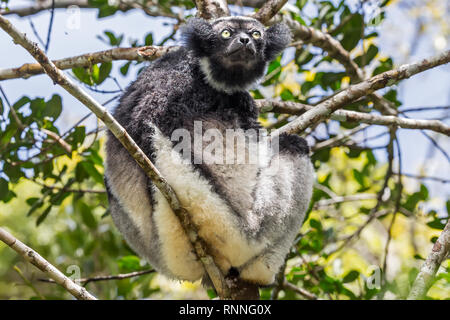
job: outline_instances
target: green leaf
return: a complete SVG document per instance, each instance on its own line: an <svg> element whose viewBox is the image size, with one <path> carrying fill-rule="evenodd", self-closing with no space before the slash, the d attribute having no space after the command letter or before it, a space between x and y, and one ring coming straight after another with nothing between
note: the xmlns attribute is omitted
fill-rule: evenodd
<svg viewBox="0 0 450 320"><path fill-rule="evenodd" d="M45 110L46 108L46 104L44 99L40 98L35 98L37 99L32 100L30 104L30 108L32 112L32 116L38 119L41 119L44 115Z"/></svg>
<svg viewBox="0 0 450 320"><path fill-rule="evenodd" d="M101 84L109 75L111 71L112 67L112 63L110 62L105 62L100 65L99 71L98 78L96 82L97 84Z"/></svg>
<svg viewBox="0 0 450 320"><path fill-rule="evenodd" d="M52 205L51 205L47 207L41 215L37 218L36 222L36 226L39 226L47 217L50 212L50 211L52 207Z"/></svg>
<svg viewBox="0 0 450 320"><path fill-rule="evenodd" d="M131 61L130 61L126 63L121 67L120 66L120 70L121 74L125 76L126 75L127 75L129 68L131 64Z"/></svg>
<svg viewBox="0 0 450 320"><path fill-rule="evenodd" d="M355 179L361 186L362 187L364 188L365 187L364 178L363 174L356 169L353 169L353 175Z"/></svg>
<svg viewBox="0 0 450 320"><path fill-rule="evenodd" d="M24 175L19 166L13 166L8 162L4 162L3 167L3 172L8 176L10 181L13 183L17 183L20 178Z"/></svg>
<svg viewBox="0 0 450 320"><path fill-rule="evenodd" d="M351 271L345 275L343 279L343 283L347 283L351 282L355 280L359 277L359 272L355 270L353 270Z"/></svg>
<svg viewBox="0 0 450 320"><path fill-rule="evenodd" d="M140 261L139 257L138 257L134 255L129 255L131 256L125 256L119 259L118 262L119 269L123 272L129 272L138 271L143 268L141 268Z"/></svg>
<svg viewBox="0 0 450 320"><path fill-rule="evenodd" d="M309 221L311 227L316 229L318 230L322 230L322 225L319 221L314 219L310 219L310 223Z"/></svg>
<svg viewBox="0 0 450 320"><path fill-rule="evenodd" d="M20 109L23 106L31 101L29 97L25 96L21 97L15 104L14 102L13 108L16 110Z"/></svg>
<svg viewBox="0 0 450 320"><path fill-rule="evenodd" d="M29 206L33 206L36 202L40 200L40 198L35 197L31 197L27 199L26 198L26 202Z"/></svg>
<svg viewBox="0 0 450 320"><path fill-rule="evenodd" d="M9 192L9 190L8 185L9 185L8 181L2 178L0 178L0 200L4 200L6 199Z"/></svg>
<svg viewBox="0 0 450 320"><path fill-rule="evenodd" d="M146 36L144 41L145 45L149 46L152 45L153 45L153 37L152 33L148 33Z"/></svg>
<svg viewBox="0 0 450 320"><path fill-rule="evenodd" d="M375 57L378 53L379 50L378 49L375 45L371 44L365 53L364 58L363 57L362 55L355 58L354 61L359 65L357 66L363 67L362 63L364 59L365 64L366 65L368 65Z"/></svg>
<svg viewBox="0 0 450 320"><path fill-rule="evenodd" d="M52 96L52 98L46 103L46 107L44 112L44 116L52 117L54 121L58 118L62 111L62 100L60 96L56 94Z"/></svg>
<svg viewBox="0 0 450 320"><path fill-rule="evenodd" d="M103 184L103 177L98 171L95 167L93 163L88 161L82 161L81 164L83 168L89 175L92 178L97 182L101 184Z"/></svg>
<svg viewBox="0 0 450 320"><path fill-rule="evenodd" d="M101 166L103 166L103 160L102 158L97 151L91 148L87 154L86 153L86 157L90 160L95 164Z"/></svg>
<svg viewBox="0 0 450 320"><path fill-rule="evenodd" d="M109 30L105 31L104 30L104 34L108 37L110 45L113 46L119 46L123 40L123 34L119 36L113 35L115 34L111 31L107 31Z"/></svg>
<svg viewBox="0 0 450 320"><path fill-rule="evenodd" d="M345 35L341 41L342 46L348 51L351 51L359 42L361 38L361 30L364 23L362 16L359 14L354 14L347 24L341 28L340 33L342 33Z"/></svg>
<svg viewBox="0 0 450 320"><path fill-rule="evenodd" d="M380 60L380 65L376 68L374 70L372 74L372 76L391 70L393 67L393 62L391 58L388 58L384 60Z"/></svg>
<svg viewBox="0 0 450 320"><path fill-rule="evenodd" d="M441 219L435 219L432 221L427 223L428 226L435 229L442 230L444 229L445 225L445 223L441 222Z"/></svg>
<svg viewBox="0 0 450 320"><path fill-rule="evenodd" d="M78 208L81 214L82 219L85 225L89 227L90 229L94 229L97 228L97 222L93 214L92 213L91 209L88 205L81 201L78 201Z"/></svg>
<svg viewBox="0 0 450 320"><path fill-rule="evenodd" d="M72 148L75 149L84 142L85 137L86 135L85 130L85 126L79 126L74 129L74 130L69 136L66 140L67 142L71 144Z"/></svg>
<svg viewBox="0 0 450 320"><path fill-rule="evenodd" d="M102 5L104 6L99 7L98 18L101 18L113 15L114 14L115 14L118 9L117 7L106 5Z"/></svg>
<svg viewBox="0 0 450 320"><path fill-rule="evenodd" d="M213 299L217 297L217 295L214 289L207 289L207 293L209 298L212 299Z"/></svg>
<svg viewBox="0 0 450 320"><path fill-rule="evenodd" d="M93 80L90 74L86 69L87 68L80 67L76 67L78 68L73 68L72 71L74 73L75 77L79 79L82 82L89 85L93 85Z"/></svg>

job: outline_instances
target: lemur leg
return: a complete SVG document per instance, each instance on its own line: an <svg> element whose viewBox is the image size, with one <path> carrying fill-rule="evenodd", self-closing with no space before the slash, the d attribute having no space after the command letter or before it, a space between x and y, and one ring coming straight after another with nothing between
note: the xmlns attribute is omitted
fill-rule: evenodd
<svg viewBox="0 0 450 320"><path fill-rule="evenodd" d="M308 148L305 141L301 137L290 135L284 135L280 137L280 153L274 156L268 166L261 170L254 196L253 212L261 221L257 231L254 235L256 239L263 237L267 239L270 244L261 254L239 267L240 275L242 279L261 284L271 284L276 274L283 263L286 255L289 251L293 241L301 226L311 197L314 173L313 168L308 156Z"/></svg>

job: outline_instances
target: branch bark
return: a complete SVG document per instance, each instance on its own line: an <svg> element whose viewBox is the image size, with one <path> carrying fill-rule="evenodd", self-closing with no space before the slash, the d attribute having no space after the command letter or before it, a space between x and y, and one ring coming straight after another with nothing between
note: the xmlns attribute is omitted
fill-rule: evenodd
<svg viewBox="0 0 450 320"><path fill-rule="evenodd" d="M216 19L223 16L229 16L230 13L228 7L227 2L223 0L194 0L195 4L197 8L197 16L206 20Z"/></svg>
<svg viewBox="0 0 450 320"><path fill-rule="evenodd" d="M103 121L108 128L114 135L118 139L165 197L173 211L178 218L190 241L198 257L210 278L218 294L222 298L228 298L230 295L226 282L220 270L215 264L213 259L208 253L206 245L203 240L199 237L196 227L192 224L188 213L181 205L174 191L157 169L120 124L116 121L108 111L89 95L75 84L60 70L53 64L36 43L31 42L25 35L19 31L6 19L0 15L0 27L14 39L14 42L25 48L42 66L50 78L56 83L60 85L92 111L99 119Z"/></svg>
<svg viewBox="0 0 450 320"><path fill-rule="evenodd" d="M428 120L404 118L393 116L385 116L359 112L344 110L337 110L330 115L330 119L342 122L354 122L390 126L398 126L402 128L413 129L425 129L435 131L450 136L450 126L448 126L440 120ZM294 115L301 115L310 110L313 110L318 107L290 101L280 101L272 99L261 99L255 101L261 112L272 112L289 114Z"/></svg>
<svg viewBox="0 0 450 320"><path fill-rule="evenodd" d="M60 271L41 256L34 250L24 244L4 229L0 227L0 240L9 246L29 262L46 274L57 283L63 287L76 298L80 300L97 300L94 296L89 293L86 289L80 286L67 277Z"/></svg>
<svg viewBox="0 0 450 320"><path fill-rule="evenodd" d="M252 17L258 20L262 23L264 24L268 23L270 19L276 15L286 3L288 1L286 0L268 0L270 1L266 1L264 5L257 12L252 15Z"/></svg>
<svg viewBox="0 0 450 320"><path fill-rule="evenodd" d="M287 281L284 281L283 286L286 289L291 290L301 295L307 299L310 300L318 300L318 297L312 293L302 288L298 287L291 283Z"/></svg>
<svg viewBox="0 0 450 320"><path fill-rule="evenodd" d="M436 241L432 249L425 262L422 266L418 275L410 291L409 295L407 299L412 300L423 299L431 285L434 278L439 267L444 260L449 257L450 251L450 219L449 219L444 229L439 237Z"/></svg>
<svg viewBox="0 0 450 320"><path fill-rule="evenodd" d="M95 64L109 62L116 60L141 61L152 61L171 51L176 49L178 47L172 46L165 47L155 46L141 46L143 47L129 48L118 48L80 55L52 61L57 68L62 70L80 67L89 67ZM38 63L28 63L16 68L4 69L0 69L0 81L3 80L18 78L27 78L31 76L41 74L45 72L42 66Z"/></svg>
<svg viewBox="0 0 450 320"><path fill-rule="evenodd" d="M153 269L148 270L138 271L124 274L111 275L97 276L86 278L77 279L78 282L83 284L85 287L88 283L92 282L107 281L116 280L120 280L134 277L138 277L144 275L157 272ZM52 279L39 279L39 281L51 283L57 283Z"/></svg>
<svg viewBox="0 0 450 320"><path fill-rule="evenodd" d="M52 8L52 0L38 0L32 5L23 7L13 8L7 11L0 12L3 16L14 14L23 17L33 15L38 13L44 11L48 10ZM117 7L118 10L123 12L134 9L138 9L143 10L145 14L154 17L158 17L160 16L177 19L181 19L175 14L161 10L150 9L144 5L140 5L134 1L126 1L122 0ZM74 6L78 7L82 9L89 8L96 8L89 4L88 0L55 0L55 9L70 8L68 7Z"/></svg>
<svg viewBox="0 0 450 320"><path fill-rule="evenodd" d="M450 49L436 56L416 63L408 64L399 67L399 68L382 73L360 83L351 86L347 89L340 92L329 99L319 104L312 109L306 112L285 126L273 132L272 137L283 133L297 133L302 131L312 125L329 117L336 110L355 100L371 93L379 89L396 84L400 80L406 79L416 74L443 64L450 62Z"/></svg>

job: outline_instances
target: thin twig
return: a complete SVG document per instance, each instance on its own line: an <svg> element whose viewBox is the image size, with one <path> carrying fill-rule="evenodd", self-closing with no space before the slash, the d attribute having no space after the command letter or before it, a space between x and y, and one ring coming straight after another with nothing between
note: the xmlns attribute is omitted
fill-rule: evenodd
<svg viewBox="0 0 450 320"><path fill-rule="evenodd" d="M286 280L283 284L283 287L286 289L291 290L310 300L318 300L318 297L312 293L302 288L300 288L291 283L287 281Z"/></svg>
<svg viewBox="0 0 450 320"><path fill-rule="evenodd" d="M6 244L18 253L29 262L34 265L73 295L76 298L80 300L95 300L97 299L84 288L78 285L60 271L41 256L35 251L17 239L4 229L0 227L0 240Z"/></svg>
<svg viewBox="0 0 450 320"><path fill-rule="evenodd" d="M80 283L85 287L88 283L92 282L107 281L116 280L120 280L144 275L156 272L153 268L148 270L139 271L123 274L114 275L98 276L88 278L84 278L76 279L74 280ZM37 279L42 282L53 283L57 283L52 279Z"/></svg>
<svg viewBox="0 0 450 320"><path fill-rule="evenodd" d="M52 1L51 8L51 13L48 30L47 35L47 40L45 46L45 54L46 52L47 54L50 43L52 29L53 25L55 9L55 0L50 0Z"/></svg>

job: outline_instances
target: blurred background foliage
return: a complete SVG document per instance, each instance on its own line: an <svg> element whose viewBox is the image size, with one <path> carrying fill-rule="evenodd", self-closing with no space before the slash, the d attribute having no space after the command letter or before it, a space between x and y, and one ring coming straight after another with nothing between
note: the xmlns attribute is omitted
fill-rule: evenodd
<svg viewBox="0 0 450 320"><path fill-rule="evenodd" d="M356 128L356 123L329 121L303 132L314 151L312 157L317 173L317 181L307 218L286 262L285 275L287 281L324 299L392 299L405 298L421 264L448 220L450 205L443 192L437 195L445 205L433 206L427 183L410 177L399 179L401 150L397 139L389 139L390 133L385 127L375 132L363 130L357 141L351 139L333 147L313 148L348 129ZM0 224L68 275L84 278L151 270L151 266L137 256L126 244L111 221L103 182L103 160L104 126L88 113L72 121L58 121L64 113L72 112L60 95L53 93L47 98L26 95L27 80L23 80L23 97L11 102L5 89L0 94ZM386 12L400 7L418 21L417 37L422 34L428 39L427 28L437 32L433 43L437 51L449 38L448 2L443 1L316 1L290 1L281 12L302 24L328 32L340 42L368 77L383 72L403 61L401 56L394 59L379 51L377 27L385 22ZM283 100L313 104L336 91L349 86L350 80L342 67L321 50L308 44L294 43L293 47L271 64L261 87L251 93L256 98L278 97ZM127 1L87 0L87 7L96 8L99 20L126 10L144 10L150 20L159 15L169 18L173 32L164 37L148 32L143 39L126 42L126 36L106 29L96 36L109 47L175 44L178 37L177 31L182 20L195 13L192 1ZM152 271L143 275L124 279L83 283L89 291L101 299L209 298L215 294L206 291L197 283L170 281ZM71 299L70 295L57 285L42 281L43 275L4 244L0 244L0 299ZM99 95L107 95L106 105L114 105L128 76L134 77L145 64L137 62L107 62L87 68L76 68L68 72L83 86ZM450 263L446 260L426 298L433 299L450 299ZM262 124L269 128L279 128L292 118L286 115L263 113L260 118ZM381 93L401 111L402 106L396 86ZM361 100L344 109L371 112L372 102ZM304 299L302 295L284 288L276 294L278 299ZM261 294L264 300L274 296L274 288L263 288ZM250 12L254 9L232 6L232 13ZM14 8L14 1L2 0L2 7ZM408 48L404 53L407 57L414 48ZM389 191L381 192L385 182ZM428 9L431 15L420 15ZM393 159L385 155L390 152Z"/></svg>

